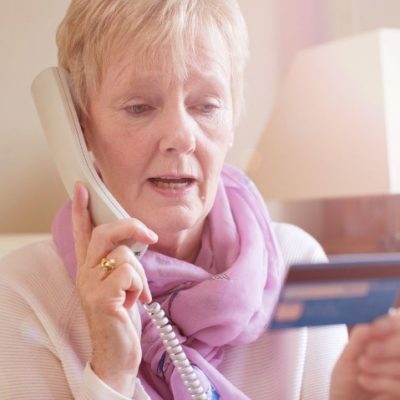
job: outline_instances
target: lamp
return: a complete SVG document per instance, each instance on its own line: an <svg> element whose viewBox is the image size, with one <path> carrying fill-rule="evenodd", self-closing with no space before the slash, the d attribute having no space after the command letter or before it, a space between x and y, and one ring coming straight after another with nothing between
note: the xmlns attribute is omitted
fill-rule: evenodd
<svg viewBox="0 0 400 400"><path fill-rule="evenodd" d="M250 163L249 173L267 200L295 200L400 193L400 30L384 29L325 44L299 53L283 85L265 131Z"/></svg>

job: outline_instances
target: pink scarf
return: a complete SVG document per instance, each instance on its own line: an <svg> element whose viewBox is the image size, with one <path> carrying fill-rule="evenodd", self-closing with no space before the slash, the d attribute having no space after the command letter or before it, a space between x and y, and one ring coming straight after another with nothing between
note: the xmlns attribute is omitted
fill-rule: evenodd
<svg viewBox="0 0 400 400"><path fill-rule="evenodd" d="M225 347L252 342L265 330L271 316L282 282L283 264L263 199L249 179L233 167L224 166L214 205L206 221L201 248L195 265L148 250L141 260L147 275L154 300L160 303L171 321L191 363L196 368L204 387L210 391L212 399L249 399L246 395L230 383L217 369L222 358ZM140 371L140 378L152 400L191 399L180 379L178 373L165 355L165 351L156 331L144 310L140 306L143 326L142 337L143 360ZM53 239L71 277L75 282L76 266L72 233L71 206L70 202L60 210L53 223Z"/></svg>

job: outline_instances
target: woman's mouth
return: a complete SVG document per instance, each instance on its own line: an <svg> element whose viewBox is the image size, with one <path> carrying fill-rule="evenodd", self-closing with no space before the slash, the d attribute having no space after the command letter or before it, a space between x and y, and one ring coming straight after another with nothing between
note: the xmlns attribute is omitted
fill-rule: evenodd
<svg viewBox="0 0 400 400"><path fill-rule="evenodd" d="M180 191L188 188L194 184L195 179L190 177L157 177L153 178L149 178L150 183L157 188L163 190Z"/></svg>

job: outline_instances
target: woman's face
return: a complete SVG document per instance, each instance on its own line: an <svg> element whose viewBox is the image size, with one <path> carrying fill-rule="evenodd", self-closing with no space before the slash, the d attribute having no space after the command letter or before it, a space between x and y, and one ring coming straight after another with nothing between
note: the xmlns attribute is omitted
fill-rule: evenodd
<svg viewBox="0 0 400 400"><path fill-rule="evenodd" d="M106 185L129 214L141 220L159 235L199 228L212 207L222 166L228 149L233 139L232 106L229 63L226 49L218 45L203 46L196 60L192 61L187 78L183 81L155 67L137 72L133 67L134 53L127 51L123 57L111 63L104 73L102 81L97 92L91 96L89 103L89 116L83 123L85 134L90 148L94 154L97 167Z"/></svg>

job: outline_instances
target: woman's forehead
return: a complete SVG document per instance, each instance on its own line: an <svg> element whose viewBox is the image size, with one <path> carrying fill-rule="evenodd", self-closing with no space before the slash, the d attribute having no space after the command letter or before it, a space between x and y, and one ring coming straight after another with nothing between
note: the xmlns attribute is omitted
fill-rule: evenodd
<svg viewBox="0 0 400 400"><path fill-rule="evenodd" d="M141 79L155 84L165 82L166 80L175 81L207 81L222 85L229 83L231 75L231 68L227 50L226 48L218 48L214 45L210 46L201 45L196 48L196 51L182 59L172 52L161 51L153 57L147 54L137 54L134 47L129 49L117 56L111 57L110 61L104 70L102 78L103 84L124 85L127 81L140 83Z"/></svg>

